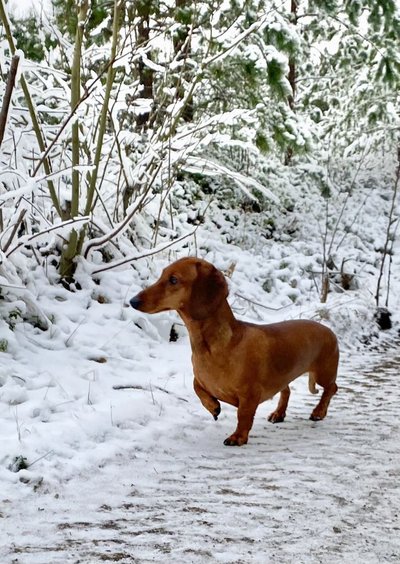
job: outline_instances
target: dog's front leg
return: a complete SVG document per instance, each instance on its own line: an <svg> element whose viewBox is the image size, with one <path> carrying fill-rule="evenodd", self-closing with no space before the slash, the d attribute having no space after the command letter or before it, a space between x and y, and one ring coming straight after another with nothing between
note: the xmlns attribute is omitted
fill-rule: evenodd
<svg viewBox="0 0 400 564"><path fill-rule="evenodd" d="M217 420L221 410L220 402L214 397L209 394L198 382L195 377L194 382L194 389L204 407L212 414L215 420Z"/></svg>
<svg viewBox="0 0 400 564"><path fill-rule="evenodd" d="M224 445L231 446L240 446L248 442L248 436L253 424L255 413L258 405L258 401L246 399L239 400L239 405L237 414L238 422L235 432L224 441Z"/></svg>

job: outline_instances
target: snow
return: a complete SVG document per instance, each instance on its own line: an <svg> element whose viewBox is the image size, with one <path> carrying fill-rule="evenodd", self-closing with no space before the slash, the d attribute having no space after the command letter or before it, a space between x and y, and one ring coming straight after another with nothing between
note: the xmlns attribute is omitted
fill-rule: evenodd
<svg viewBox="0 0 400 564"><path fill-rule="evenodd" d="M47 562L184 562L305 563L398 562L400 543L396 525L400 502L397 485L399 432L396 380L398 358L390 343L397 337L394 332L374 340L377 353L357 345L358 324L372 325L367 289L351 295L333 294L324 306L312 297L312 284L298 273L316 258L300 254L301 242L291 246L276 244L263 252L217 241L206 228L198 231L198 242L203 249L207 240L211 250L203 255L226 272L230 269L230 301L237 316L260 323L300 317L328 319L341 340L342 355L338 394L333 398L327 419L315 424L308 419L316 400L308 393L306 377L294 381L286 423L273 425L265 421L277 398L259 407L248 445L238 448L223 447L223 441L235 428L236 410L225 405L216 424L193 393L189 342L185 329L174 312L147 316L128 307L129 298L158 277L162 268L176 257L191 253L191 249L162 252L143 261L139 268L122 267L99 274L98 284L92 281L83 262L77 277L83 289L72 293L46 280L39 268L33 274L29 290L36 295L37 304L52 323L46 332L22 321L16 307L14 331L1 321L1 335L6 341L8 350L0 353L0 461L2 542L0 546L0 561L33 564ZM169 331L174 322L181 338L169 343ZM260 287L275 271L275 278L267 293ZM23 458L28 468L18 469Z"/></svg>
<svg viewBox="0 0 400 564"><path fill-rule="evenodd" d="M26 18L33 12L37 14L41 14L43 12L49 12L51 8L51 4L49 0L10 0L7 6L10 13L11 13L16 17L22 18Z"/></svg>

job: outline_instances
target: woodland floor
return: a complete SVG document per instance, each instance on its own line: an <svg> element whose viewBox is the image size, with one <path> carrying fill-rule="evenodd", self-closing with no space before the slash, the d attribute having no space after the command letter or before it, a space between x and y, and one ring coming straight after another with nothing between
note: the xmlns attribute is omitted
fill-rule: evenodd
<svg viewBox="0 0 400 564"><path fill-rule="evenodd" d="M384 353L345 354L342 360L338 395L333 398L327 419L316 424L307 419L316 398L307 394L305 377L294 383L287 419L283 424L271 425L265 418L274 405L271 401L259 408L249 444L240 448L222 446L222 442L235 426L235 410L225 407L221 420L215 423L197 412L181 421L178 413L175 425L166 438L161 435L152 451L142 451L136 446L96 472L82 473L55 489L30 491L18 502L2 499L0 514L1 537L0 558L1 563L35 564L118 562L126 564L133 562L303 564L374 564L400 561L400 524L399 455L400 433L398 391L399 356L393 349Z"/></svg>

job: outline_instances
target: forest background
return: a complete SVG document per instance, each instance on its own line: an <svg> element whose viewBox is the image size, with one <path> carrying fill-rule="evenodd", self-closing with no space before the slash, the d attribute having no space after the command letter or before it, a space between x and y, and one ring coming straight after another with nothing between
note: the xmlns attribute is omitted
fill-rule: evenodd
<svg viewBox="0 0 400 564"><path fill-rule="evenodd" d="M172 243L195 238L196 227L208 220L219 229L221 212L234 228L246 216L258 239L271 246L275 240L301 239L310 212L318 224L319 264L309 268L322 302L326 301L332 281L347 290L368 262L379 268L374 296L377 307L388 301L390 259L398 225L397 194L399 158L399 11L396 1L264 2L155 2L55 0L36 6L35 12L8 11L3 0L0 9L2 32L0 65L3 105L1 127L1 199L0 216L3 292L8 294L7 285L26 286L25 263L45 268L47 276L68 286L76 283L76 268L89 262L93 274L130 262L138 254L149 254ZM377 224L377 237L363 253L347 241L361 241L356 246L368 245L364 219ZM20 300L31 302L27 292L19 291ZM253 241L241 242L251 248Z"/></svg>

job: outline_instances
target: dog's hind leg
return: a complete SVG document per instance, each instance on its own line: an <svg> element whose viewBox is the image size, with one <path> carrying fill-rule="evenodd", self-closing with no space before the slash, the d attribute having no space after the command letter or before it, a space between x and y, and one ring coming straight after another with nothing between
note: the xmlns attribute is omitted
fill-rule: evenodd
<svg viewBox="0 0 400 564"><path fill-rule="evenodd" d="M279 401L277 407L268 417L268 421L274 423L283 422L285 418L286 412L287 407L290 395L290 390L289 386L285 387L280 393Z"/></svg>
<svg viewBox="0 0 400 564"><path fill-rule="evenodd" d="M324 419L327 413L328 407L331 399L337 392L338 388L335 382L332 382L329 386L325 387L323 393L319 402L311 414L310 419L314 421L318 421Z"/></svg>
<svg viewBox="0 0 400 564"><path fill-rule="evenodd" d="M311 414L310 419L314 421L318 421L325 418L331 399L336 393L338 389L336 382L337 372L339 357L339 352L337 346L332 352L324 358L319 360L318 364L317 364L311 368L309 376L311 385L309 385L311 393L313 393L316 383L323 388L323 393L319 402Z"/></svg>

